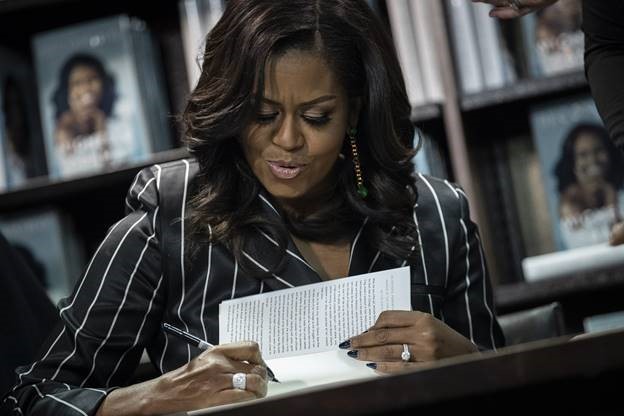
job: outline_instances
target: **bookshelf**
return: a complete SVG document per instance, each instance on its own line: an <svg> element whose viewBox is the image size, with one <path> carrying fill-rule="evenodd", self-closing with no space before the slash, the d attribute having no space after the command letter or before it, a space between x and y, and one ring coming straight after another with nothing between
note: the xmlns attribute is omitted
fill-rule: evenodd
<svg viewBox="0 0 624 416"><path fill-rule="evenodd" d="M473 217L480 226L499 308L503 313L574 295L578 299L588 291L604 293L617 286L621 288L624 284L622 275L601 279L572 277L564 286L561 282L525 283L520 281L517 259L523 251L507 230L515 228L513 213L504 214L506 204L496 165L496 145L511 137L530 136L529 106L556 97L563 97L589 91L584 76L581 71L538 79L521 79L506 86L470 94L462 94L453 61L451 43L448 32L448 16L437 16L434 37L441 64L441 79L445 98L443 102L418 105L412 109L411 119L421 129L443 139L446 158L450 167L450 178L460 184L470 197ZM173 114L178 114L183 110L188 91L177 0L155 2L148 7L138 0L112 0L108 2L81 2L77 0L2 0L0 4L0 44L20 52L29 60L31 56L30 40L33 34L87 20L123 13L144 19L154 35L161 53L170 108ZM92 252L111 224L123 214L123 199L133 177L142 167L184 157L188 154L175 143L171 143L171 150L155 154L149 160L96 175L58 182L41 179L32 180L24 187L0 195L0 215L43 205L57 206L72 217L88 251ZM176 140L180 137L180 127L171 117L170 127ZM388 21L387 12L381 1L381 17ZM583 310L579 299L574 308ZM91 207L86 213L84 205Z"/></svg>

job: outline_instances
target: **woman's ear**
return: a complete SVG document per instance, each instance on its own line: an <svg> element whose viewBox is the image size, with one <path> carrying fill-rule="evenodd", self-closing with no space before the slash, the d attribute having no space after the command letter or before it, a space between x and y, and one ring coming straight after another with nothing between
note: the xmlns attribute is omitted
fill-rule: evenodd
<svg viewBox="0 0 624 416"><path fill-rule="evenodd" d="M358 125L359 117L362 105L362 101L361 97L358 97L349 99L349 126L354 127Z"/></svg>

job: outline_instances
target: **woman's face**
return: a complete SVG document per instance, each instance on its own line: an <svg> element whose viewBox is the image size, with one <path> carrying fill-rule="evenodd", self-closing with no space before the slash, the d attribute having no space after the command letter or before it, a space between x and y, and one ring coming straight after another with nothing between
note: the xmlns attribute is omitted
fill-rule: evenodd
<svg viewBox="0 0 624 416"><path fill-rule="evenodd" d="M351 107L346 93L324 60L314 52L291 51L267 64L264 97L255 120L244 130L242 144L245 157L255 175L270 194L286 205L313 201L314 197L320 195L334 179L332 173L349 127L356 126L358 106L356 100Z"/></svg>
<svg viewBox="0 0 624 416"><path fill-rule="evenodd" d="M75 112L80 113L98 108L102 95L103 87L103 83L101 78L96 70L90 66L86 65L77 65L71 71L69 76L68 87L69 107Z"/></svg>
<svg viewBox="0 0 624 416"><path fill-rule="evenodd" d="M579 183L584 184L594 184L598 182L604 182L609 168L610 161L608 151L603 145L600 139L591 133L583 133L576 140L574 146L574 171Z"/></svg>

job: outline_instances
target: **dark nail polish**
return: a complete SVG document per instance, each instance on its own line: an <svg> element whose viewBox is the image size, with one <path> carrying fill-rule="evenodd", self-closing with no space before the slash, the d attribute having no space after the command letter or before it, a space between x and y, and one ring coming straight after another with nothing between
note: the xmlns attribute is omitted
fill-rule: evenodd
<svg viewBox="0 0 624 416"><path fill-rule="evenodd" d="M347 352L348 355L353 358L357 358L358 356L358 351L356 350L352 350Z"/></svg>
<svg viewBox="0 0 624 416"><path fill-rule="evenodd" d="M342 349L349 349L351 346L351 341L349 340L347 340L339 344L339 348Z"/></svg>
<svg viewBox="0 0 624 416"><path fill-rule="evenodd" d="M375 363L367 363L366 366L374 370L377 368L377 364Z"/></svg>

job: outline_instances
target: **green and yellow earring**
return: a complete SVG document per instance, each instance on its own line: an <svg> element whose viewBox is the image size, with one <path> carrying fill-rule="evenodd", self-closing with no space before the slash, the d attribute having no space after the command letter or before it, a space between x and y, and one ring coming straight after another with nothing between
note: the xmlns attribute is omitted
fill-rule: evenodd
<svg viewBox="0 0 624 416"><path fill-rule="evenodd" d="M355 174L356 176L357 192L362 198L366 198L368 195L368 189L364 185L361 167L355 136L357 132L356 128L349 129L347 134L349 138L351 149L354 168Z"/></svg>

